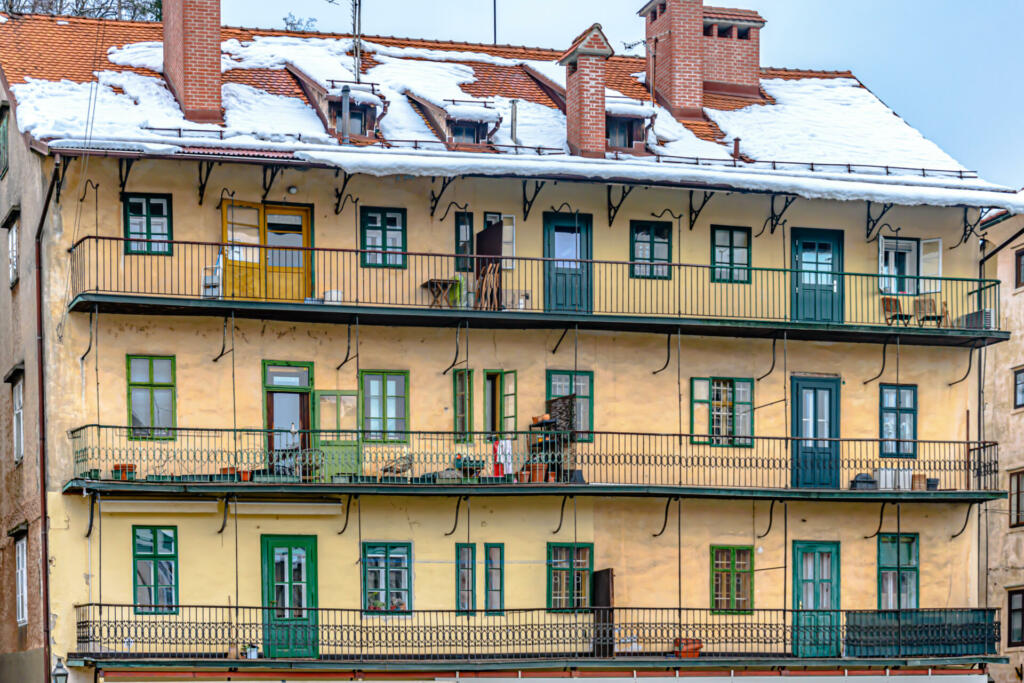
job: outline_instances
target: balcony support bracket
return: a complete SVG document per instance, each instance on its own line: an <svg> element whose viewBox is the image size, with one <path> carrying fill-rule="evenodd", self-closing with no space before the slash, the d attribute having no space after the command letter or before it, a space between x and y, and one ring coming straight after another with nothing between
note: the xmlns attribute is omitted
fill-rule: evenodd
<svg viewBox="0 0 1024 683"><path fill-rule="evenodd" d="M263 165L262 170L263 175L262 180L262 185L263 193L260 201L265 201L274 183L278 176L283 171L283 167L275 165Z"/></svg>
<svg viewBox="0 0 1024 683"><path fill-rule="evenodd" d="M962 220L962 234L960 240L949 249L954 249L963 244L973 235L979 234L977 229L982 220L983 212L979 210L977 219L973 221L970 220L968 214L968 208L964 206Z"/></svg>
<svg viewBox="0 0 1024 683"><path fill-rule="evenodd" d="M772 358L771 364L769 370L761 376L757 377L756 381L759 382L763 380L772 374L776 366L776 362L777 356L776 352L777 344L777 337L773 335L771 352Z"/></svg>
<svg viewBox="0 0 1024 683"><path fill-rule="evenodd" d="M674 496L667 499L665 508L663 524L659 532L652 534L652 537L657 538L664 534L667 528L669 508L672 502L675 501L681 505L680 499L678 496Z"/></svg>
<svg viewBox="0 0 1024 683"><path fill-rule="evenodd" d="M216 162L212 161L198 161L198 203L200 206L203 204L208 182L214 166Z"/></svg>
<svg viewBox="0 0 1024 683"><path fill-rule="evenodd" d="M973 346L969 348L969 362L967 370L963 376L959 379L949 383L948 384L950 387L963 382L968 378L971 372L973 365L973 360L975 348Z"/></svg>
<svg viewBox="0 0 1024 683"><path fill-rule="evenodd" d="M460 363L459 358L459 342L460 330L462 326L462 321L459 321L456 326L455 339L455 354L452 362L442 373L442 375L447 375L454 367ZM467 345L468 347L468 342L469 320L465 321L467 332ZM467 358L460 362L468 366L468 350L467 352Z"/></svg>
<svg viewBox="0 0 1024 683"><path fill-rule="evenodd" d="M355 319L356 333L356 351L355 355L351 355L352 343L352 323L348 324L347 329L347 345L345 358L336 366L336 370L339 370L352 360L357 359L359 355L359 322L358 315Z"/></svg>
<svg viewBox="0 0 1024 683"><path fill-rule="evenodd" d="M766 229L769 229L769 234L773 235L776 229L780 227L784 230L787 223L783 218L787 211L797 198L796 195L775 194L773 193L770 198L770 214L766 219L761 229L754 237L758 237L762 235ZM776 208L776 198L781 199L782 203L781 207Z"/></svg>
<svg viewBox="0 0 1024 683"><path fill-rule="evenodd" d="M468 500L469 496L459 496L457 499L457 504L456 506L454 523L452 529L444 534L446 536L452 536L456 531L458 526L459 518L459 513L462 500Z"/></svg>
<svg viewBox="0 0 1024 683"><path fill-rule="evenodd" d="M565 328L559 338L556 344L552 350L553 355L557 354L557 352L562 342L567 334L569 328Z"/></svg>
<svg viewBox="0 0 1024 683"><path fill-rule="evenodd" d="M652 371L652 375L656 375L664 371L668 366L670 362L671 358L671 348L672 334L670 333L666 335L666 359L664 365L660 368L658 370Z"/></svg>
<svg viewBox="0 0 1024 683"><path fill-rule="evenodd" d="M354 174L343 172L342 182L340 188L335 188L334 192L336 201L334 208L335 215L340 215L343 211L348 201L351 200L354 206L358 204L359 199L351 194L346 192L347 185L352 178Z"/></svg>
<svg viewBox="0 0 1024 683"><path fill-rule="evenodd" d="M765 538L770 532L773 526L774 512L775 499L772 499L770 506L769 513L769 524L765 532L757 536L758 539Z"/></svg>
<svg viewBox="0 0 1024 683"><path fill-rule="evenodd" d="M226 495L223 500L224 511L223 514L222 525L216 534L222 534L225 530L228 519L229 505L228 497Z"/></svg>
<svg viewBox="0 0 1024 683"><path fill-rule="evenodd" d="M343 535L347 529L349 523L350 515L351 503L354 496L357 500L360 497L357 495L349 494L346 501L345 510L345 520L343 526L339 532L337 532L337 535Z"/></svg>
<svg viewBox="0 0 1024 683"><path fill-rule="evenodd" d="M225 317L223 326L222 337L222 348L216 357L212 358L212 362L217 362L226 355L233 353L234 349L233 348L229 349L226 348L227 337L228 317ZM231 321L232 319L232 329L233 327L234 315L232 311Z"/></svg>
<svg viewBox="0 0 1024 683"><path fill-rule="evenodd" d="M886 365L886 357L887 347L890 340L887 337L883 343L882 352L882 362L880 371L873 377L863 381L863 385L866 385L879 379L884 373Z"/></svg>
<svg viewBox="0 0 1024 683"><path fill-rule="evenodd" d="M626 199L632 192L636 186L622 186L620 195L617 202L612 200L612 185L606 185L608 224L610 228L613 224L615 219L622 205Z"/></svg>
<svg viewBox="0 0 1024 683"><path fill-rule="evenodd" d="M55 185L55 201L58 205L60 202L61 190L64 184L65 179L70 163L74 158L69 156L61 166L59 176ZM90 179L86 182L92 182ZM93 183L94 187L98 187ZM84 190L83 192L83 198L84 196Z"/></svg>
<svg viewBox="0 0 1024 683"><path fill-rule="evenodd" d="M703 192L701 201L695 207L694 196L695 191L691 190L689 192L689 230L692 231L701 213L714 195L714 192Z"/></svg>
<svg viewBox="0 0 1024 683"><path fill-rule="evenodd" d="M523 220L526 221L539 194L545 185L546 181L537 180L533 181L533 186L532 193L528 193L527 187L528 185L528 180L522 180L522 198Z"/></svg>
<svg viewBox="0 0 1024 683"><path fill-rule="evenodd" d="M454 201L450 201L440 219L441 222L444 222L452 207L454 206L458 211L463 212L467 210L469 206L468 202L461 204Z"/></svg>
<svg viewBox="0 0 1024 683"><path fill-rule="evenodd" d="M881 223L882 218L893 208L894 203L882 203L878 215L872 215L872 203L869 199L867 203L866 222L866 241L870 243L877 240L882 230L887 228L894 233L898 234L901 228L897 227L893 227L889 222Z"/></svg>
<svg viewBox="0 0 1024 683"><path fill-rule="evenodd" d="M439 191L435 193L435 192L432 188L430 192L430 217L433 218L436 212L438 204L449 186L456 179L453 177L443 177L441 180L441 185Z"/></svg>
<svg viewBox="0 0 1024 683"><path fill-rule="evenodd" d="M883 501L881 504L878 528L876 530L873 534L864 537L865 539L869 539L877 537L881 531L884 519L884 511L887 501Z"/></svg>
<svg viewBox="0 0 1024 683"><path fill-rule="evenodd" d="M971 510L973 506L969 503L967 507L967 512L965 516L964 522L960 530L956 533L951 536L951 540L955 539L964 533L967 527L970 517Z"/></svg>
<svg viewBox="0 0 1024 683"><path fill-rule="evenodd" d="M556 529L552 533L552 535L557 535L560 531L563 525L564 519L564 514L567 500L570 498L574 498L574 496L567 495L564 496L561 504L559 521Z"/></svg>
<svg viewBox="0 0 1024 683"><path fill-rule="evenodd" d="M94 523L95 506L99 493L93 491L90 495L89 511L90 511L87 530L85 534L85 538L90 538L93 529Z"/></svg>
<svg viewBox="0 0 1024 683"><path fill-rule="evenodd" d="M120 158L118 161L118 168L120 193L123 195L135 160L127 158Z"/></svg>

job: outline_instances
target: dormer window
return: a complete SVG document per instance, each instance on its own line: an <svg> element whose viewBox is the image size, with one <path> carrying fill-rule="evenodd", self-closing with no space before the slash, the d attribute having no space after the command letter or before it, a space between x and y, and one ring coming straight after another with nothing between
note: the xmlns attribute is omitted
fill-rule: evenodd
<svg viewBox="0 0 1024 683"><path fill-rule="evenodd" d="M350 135L363 136L367 135L368 108L357 106L350 106L349 117L349 131ZM340 106L336 109L336 129L340 134L343 130L342 110Z"/></svg>
<svg viewBox="0 0 1024 683"><path fill-rule="evenodd" d="M631 148L634 142L637 138L637 131L640 127L641 120L625 117L607 117L606 127L608 148Z"/></svg>
<svg viewBox="0 0 1024 683"><path fill-rule="evenodd" d="M480 124L476 122L464 121L456 121L451 121L450 128L452 141L457 144L479 144L485 132Z"/></svg>

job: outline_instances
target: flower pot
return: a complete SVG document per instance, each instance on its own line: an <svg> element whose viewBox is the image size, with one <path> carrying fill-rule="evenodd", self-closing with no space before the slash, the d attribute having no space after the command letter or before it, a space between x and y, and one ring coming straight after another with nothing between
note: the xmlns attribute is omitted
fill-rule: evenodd
<svg viewBox="0 0 1024 683"><path fill-rule="evenodd" d="M252 475L253 475L252 471L244 470L239 473L241 481L246 482L252 481Z"/></svg>
<svg viewBox="0 0 1024 683"><path fill-rule="evenodd" d="M112 471L114 480L123 481L134 481L135 477L135 464L115 464Z"/></svg>
<svg viewBox="0 0 1024 683"><path fill-rule="evenodd" d="M530 474L529 470L525 469L517 472L517 479L519 483L528 483L530 480Z"/></svg>
<svg viewBox="0 0 1024 683"><path fill-rule="evenodd" d="M546 464L540 464L536 463L529 465L530 481L534 483L544 483L547 479L547 474L548 468Z"/></svg>
<svg viewBox="0 0 1024 683"><path fill-rule="evenodd" d="M696 638L675 638L673 644L674 654L680 658L696 658L701 650L703 645L701 640Z"/></svg>

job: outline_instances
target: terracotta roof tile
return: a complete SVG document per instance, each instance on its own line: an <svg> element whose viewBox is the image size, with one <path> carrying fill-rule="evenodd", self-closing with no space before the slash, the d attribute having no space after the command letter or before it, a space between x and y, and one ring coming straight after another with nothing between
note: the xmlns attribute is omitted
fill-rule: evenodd
<svg viewBox="0 0 1024 683"><path fill-rule="evenodd" d="M764 23L764 18L757 12L753 10L733 8L705 6L703 14L705 18L714 19L724 19L738 21L754 21Z"/></svg>
<svg viewBox="0 0 1024 683"><path fill-rule="evenodd" d="M523 99L557 109L557 105L527 72L520 66L504 66L478 62L463 62L474 70L477 80L460 86L462 90L475 97L502 97Z"/></svg>
<svg viewBox="0 0 1024 683"><path fill-rule="evenodd" d="M223 73L223 81L244 84L273 94L302 99L305 103L310 104L304 93L293 74L287 70L271 69L234 69Z"/></svg>

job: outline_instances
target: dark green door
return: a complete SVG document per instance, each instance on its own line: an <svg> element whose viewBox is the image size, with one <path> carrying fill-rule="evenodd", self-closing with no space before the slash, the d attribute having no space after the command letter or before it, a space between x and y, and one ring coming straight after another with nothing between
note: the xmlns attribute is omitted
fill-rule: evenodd
<svg viewBox="0 0 1024 683"><path fill-rule="evenodd" d="M588 214L545 212L544 217L544 257L551 260L544 261L545 297L545 310L551 312L581 312L588 313L592 311L592 265L589 261L592 257L591 228L593 218Z"/></svg>
<svg viewBox="0 0 1024 683"><path fill-rule="evenodd" d="M798 228L792 230L792 314L795 319L804 322L843 323L843 231Z"/></svg>
<svg viewBox="0 0 1024 683"><path fill-rule="evenodd" d="M840 382L839 378L816 378L794 377L792 383L793 416L792 463L792 486L799 488L839 488L840 480L839 433L839 414Z"/></svg>
<svg viewBox="0 0 1024 683"><path fill-rule="evenodd" d="M793 641L794 655L800 657L837 657L840 653L839 543L835 542L794 541L794 592Z"/></svg>
<svg viewBox="0 0 1024 683"><path fill-rule="evenodd" d="M264 656L271 658L314 658L318 656L317 581L316 536L286 536L262 535L261 540L262 555Z"/></svg>

